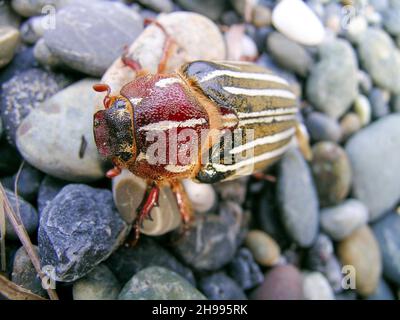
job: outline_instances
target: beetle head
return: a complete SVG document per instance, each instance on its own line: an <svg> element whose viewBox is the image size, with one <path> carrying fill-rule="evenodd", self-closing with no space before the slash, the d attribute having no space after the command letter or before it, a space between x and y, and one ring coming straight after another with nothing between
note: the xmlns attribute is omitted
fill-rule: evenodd
<svg viewBox="0 0 400 320"><path fill-rule="evenodd" d="M132 106L128 100L122 96L110 96L110 91L108 86L104 85L98 85L93 88L97 91L107 91L107 95L104 100L104 107L106 108L95 113L93 125L95 142L100 154L105 157L110 158L116 157L124 162L135 159L135 148L133 128L132 110Z"/></svg>

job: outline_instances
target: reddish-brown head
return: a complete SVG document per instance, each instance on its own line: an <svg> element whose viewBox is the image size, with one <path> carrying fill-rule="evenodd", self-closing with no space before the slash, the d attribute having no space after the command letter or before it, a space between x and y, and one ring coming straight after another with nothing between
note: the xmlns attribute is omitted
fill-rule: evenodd
<svg viewBox="0 0 400 320"><path fill-rule="evenodd" d="M132 107L130 102L122 96L110 96L110 88L106 85L100 84L94 86L94 90L100 92L107 91L107 95L104 99L104 107L106 108L95 113L94 118L94 136L97 147L101 155L108 158L114 158L116 157L124 162L132 160L134 161L136 156L132 115Z"/></svg>

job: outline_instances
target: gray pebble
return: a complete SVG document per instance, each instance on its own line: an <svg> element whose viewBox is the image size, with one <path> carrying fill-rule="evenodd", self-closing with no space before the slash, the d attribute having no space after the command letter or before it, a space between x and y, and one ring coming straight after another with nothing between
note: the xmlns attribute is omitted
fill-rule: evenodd
<svg viewBox="0 0 400 320"><path fill-rule="evenodd" d="M9 2L5 1L1 1L0 4L0 26L10 26L16 28L18 28L20 23L20 17L14 12L9 4Z"/></svg>
<svg viewBox="0 0 400 320"><path fill-rule="evenodd" d="M174 5L172 1L170 0L139 0L138 2L142 5L158 12L164 12L168 13L173 11L174 7Z"/></svg>
<svg viewBox="0 0 400 320"><path fill-rule="evenodd" d="M1 68L8 64L13 58L19 42L20 36L18 29L13 27L5 26L0 26L0 68Z"/></svg>
<svg viewBox="0 0 400 320"><path fill-rule="evenodd" d="M46 176L45 176L41 183L39 187L37 201L39 214L42 214L41 213L46 206L50 203L68 182L63 180L58 179L48 175Z"/></svg>
<svg viewBox="0 0 400 320"><path fill-rule="evenodd" d="M400 8L388 8L388 9L383 12L382 11L383 24L387 32L393 36L396 36L400 35Z"/></svg>
<svg viewBox="0 0 400 320"><path fill-rule="evenodd" d="M247 300L247 299L243 291L236 282L224 273L223 272L220 272L201 278L199 282L199 288L205 295L209 300Z"/></svg>
<svg viewBox="0 0 400 320"><path fill-rule="evenodd" d="M367 297L366 300L395 300L395 297L391 289L386 281L382 278L381 278L379 282L378 286L375 292Z"/></svg>
<svg viewBox="0 0 400 320"><path fill-rule="evenodd" d="M213 20L218 20L225 8L226 4L225 0L218 1L210 0L177 0L177 2L184 10L191 11L199 13Z"/></svg>
<svg viewBox="0 0 400 320"><path fill-rule="evenodd" d="M389 114L390 112L389 102L390 98L390 94L388 91L380 89L381 88L373 88L369 94L369 98L371 105L372 118L377 119L385 116Z"/></svg>
<svg viewBox="0 0 400 320"><path fill-rule="evenodd" d="M306 119L305 124L310 135L313 141L328 141L339 142L342 136L341 128L338 121L320 112L313 112L308 115Z"/></svg>

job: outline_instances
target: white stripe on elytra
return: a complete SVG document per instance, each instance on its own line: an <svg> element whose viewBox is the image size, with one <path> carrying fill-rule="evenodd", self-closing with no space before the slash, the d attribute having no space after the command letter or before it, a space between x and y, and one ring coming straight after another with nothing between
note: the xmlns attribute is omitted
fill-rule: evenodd
<svg viewBox="0 0 400 320"><path fill-rule="evenodd" d="M263 96L274 97L292 99L296 99L296 96L291 92L286 90L280 89L255 89L249 88L227 87L223 87L224 90L231 94L239 95L254 96Z"/></svg>
<svg viewBox="0 0 400 320"><path fill-rule="evenodd" d="M240 119L257 117L268 116L280 115L293 114L297 112L299 108L294 107L292 108L279 108L269 109L261 111L251 112L238 112L238 115Z"/></svg>
<svg viewBox="0 0 400 320"><path fill-rule="evenodd" d="M133 97L129 99L130 102L134 105L135 105L139 104L142 100L142 98L137 98Z"/></svg>
<svg viewBox="0 0 400 320"><path fill-rule="evenodd" d="M224 76L228 76L234 78L250 79L255 80L260 80L269 81L281 84L288 85L288 82L280 77L279 77L275 75L264 73L258 73L246 72L226 70L215 70L205 75L200 81L200 83L205 82L217 77Z"/></svg>
<svg viewBox="0 0 400 320"><path fill-rule="evenodd" d="M281 116L264 117L248 119L244 120L240 120L239 123L240 126L244 126L250 124L261 123L265 123L280 122L293 120L297 119L295 115L283 115Z"/></svg>
<svg viewBox="0 0 400 320"><path fill-rule="evenodd" d="M169 85L176 83L181 83L181 80L178 78L171 77L169 78L164 78L156 82L155 85L157 87L163 88Z"/></svg>
<svg viewBox="0 0 400 320"><path fill-rule="evenodd" d="M148 131L153 130L157 131L162 130L166 130L181 127L185 128L190 127L195 127L195 126L204 124L207 122L205 118L202 118L198 119L191 119L184 121L168 121L168 120L155 123L151 123L140 128L139 131Z"/></svg>
<svg viewBox="0 0 400 320"><path fill-rule="evenodd" d="M186 165L175 165L169 164L165 166L165 168L166 170L174 173L180 173L184 172L188 170L193 166L192 164Z"/></svg>
<svg viewBox="0 0 400 320"><path fill-rule="evenodd" d="M274 150L266 152L257 156L250 158L244 160L237 163L231 165L217 164L213 164L213 167L219 172L224 172L236 170L243 167L250 165L254 165L259 162L265 161L279 156L283 154L291 145L290 143L287 144Z"/></svg>
<svg viewBox="0 0 400 320"><path fill-rule="evenodd" d="M286 130L272 135L270 135L253 140L247 143L234 148L230 150L230 154L234 154L243 152L243 151L260 145L276 143L287 139L293 135L295 131L295 128L290 128Z"/></svg>

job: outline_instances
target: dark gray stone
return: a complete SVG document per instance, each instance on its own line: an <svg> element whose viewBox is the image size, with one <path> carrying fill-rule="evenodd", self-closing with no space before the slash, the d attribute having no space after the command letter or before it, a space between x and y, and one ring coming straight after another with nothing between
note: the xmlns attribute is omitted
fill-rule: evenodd
<svg viewBox="0 0 400 320"><path fill-rule="evenodd" d="M18 152L7 143L5 138L3 138L0 142L0 174L5 175L13 174L13 173L17 171L20 165L21 159L21 158Z"/></svg>
<svg viewBox="0 0 400 320"><path fill-rule="evenodd" d="M371 106L372 119L377 119L385 116L389 114L390 112L389 102L390 98L390 93L379 88L373 88L369 94L369 99Z"/></svg>
<svg viewBox="0 0 400 320"><path fill-rule="evenodd" d="M391 212L384 217L373 225L373 230L376 237L378 241L382 256L383 264L383 273L385 277L400 286L400 237L399 239L400 231L400 215L396 212Z"/></svg>
<svg viewBox="0 0 400 320"><path fill-rule="evenodd" d="M132 248L122 247L112 254L106 261L106 263L116 276L121 283L125 283L135 274L148 267L155 266L160 266L165 267L177 273L195 286L195 279L191 270L180 263L175 257L156 242L150 238L143 236L135 247Z"/></svg>
<svg viewBox="0 0 400 320"><path fill-rule="evenodd" d="M318 208L318 198L310 170L299 150L293 148L286 153L280 163L280 168L278 177L277 192L277 196L280 209L281 219L288 233L292 239L302 247L307 247L311 246L317 234L319 221Z"/></svg>
<svg viewBox="0 0 400 320"><path fill-rule="evenodd" d="M37 200L38 208L39 216L43 210L56 196L62 189L63 187L69 183L69 182L52 177L47 175L48 176L45 176L40 185L38 192L38 196Z"/></svg>
<svg viewBox="0 0 400 320"><path fill-rule="evenodd" d="M68 282L74 281L86 275L97 265L108 257L121 243L126 233L127 228L114 206L111 191L104 189L97 189L81 184L71 184L64 187L59 193L43 211L41 216L38 237L39 252L42 266L50 265L54 267L56 280Z"/></svg>
<svg viewBox="0 0 400 320"><path fill-rule="evenodd" d="M44 37L45 42L51 52L55 55L66 65L74 69L93 76L101 76L117 57L122 54L124 46L131 44L143 29L141 17L127 6L120 3L104 1L96 1L82 3L65 7L58 11L56 15L57 24L55 29L46 30Z"/></svg>
<svg viewBox="0 0 400 320"><path fill-rule="evenodd" d="M382 118L363 129L351 137L346 145L346 150L352 167L353 175L353 195L368 206L370 213L370 220L376 220L397 204L400 199L400 172L398 168L400 161L400 114L394 114Z"/></svg>
<svg viewBox="0 0 400 320"><path fill-rule="evenodd" d="M374 293L366 298L366 300L395 300L395 297L391 289L387 283L382 277L379 282L378 287Z"/></svg>
<svg viewBox="0 0 400 320"><path fill-rule="evenodd" d="M342 136L342 131L340 125L337 120L330 117L320 112L313 112L308 115L306 119L305 124L310 135L312 139L317 142L320 141L328 141L339 142Z"/></svg>
<svg viewBox="0 0 400 320"><path fill-rule="evenodd" d="M69 82L66 77L35 68L27 70L13 77L2 85L2 94L0 104L0 111L8 141L14 146L16 142L16 132L23 119L34 109L35 109L44 101L66 86Z"/></svg>
<svg viewBox="0 0 400 320"><path fill-rule="evenodd" d="M142 5L151 9L158 12L164 12L168 13L173 11L174 5L172 1L170 0L138 0L138 2Z"/></svg>
<svg viewBox="0 0 400 320"><path fill-rule="evenodd" d="M213 0L177 0L177 3L184 9L188 11L193 11L204 15L213 20L218 20L223 12L226 6L226 1L224 0L217 1Z"/></svg>
<svg viewBox="0 0 400 320"><path fill-rule="evenodd" d="M209 300L247 300L246 296L243 291L236 282L224 273L223 272L220 272L201 278L199 282L199 288L205 295Z"/></svg>
<svg viewBox="0 0 400 320"><path fill-rule="evenodd" d="M19 27L20 22L20 18L12 9L7 1L1 1L0 4L0 26L11 26L17 28Z"/></svg>
<svg viewBox="0 0 400 320"><path fill-rule="evenodd" d="M255 261L251 252L246 248L242 248L238 250L238 251L232 261L228 266L229 274L241 287L244 291L245 290L251 289L262 283L264 276L259 266Z"/></svg>

